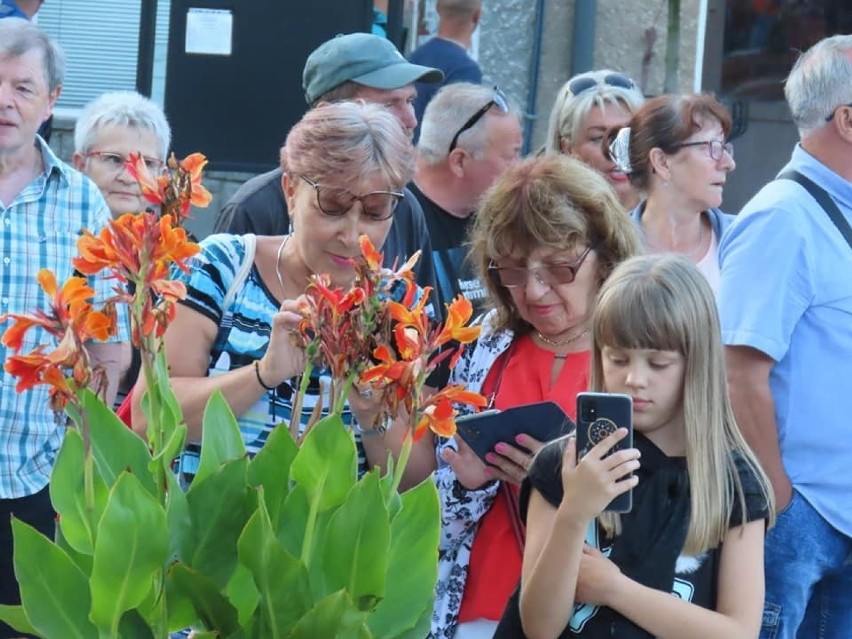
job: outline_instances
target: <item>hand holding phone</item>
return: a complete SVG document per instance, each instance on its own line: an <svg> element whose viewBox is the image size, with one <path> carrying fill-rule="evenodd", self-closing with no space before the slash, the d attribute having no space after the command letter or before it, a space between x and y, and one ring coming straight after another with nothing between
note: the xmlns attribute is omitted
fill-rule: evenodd
<svg viewBox="0 0 852 639"><path fill-rule="evenodd" d="M633 447L632 397L622 394L584 392L577 395L577 458L578 462L595 446L620 428L625 428L629 431L626 436L615 444L605 456ZM605 507L604 511L626 513L632 509L632 488L616 497Z"/></svg>
<svg viewBox="0 0 852 639"><path fill-rule="evenodd" d="M518 434L526 434L542 443L546 443L572 431L575 425L558 404L548 401L514 407L503 410L490 410L461 417L456 419L457 435L462 438L484 463L488 463L485 456L494 451L495 445L500 442L514 443Z"/></svg>

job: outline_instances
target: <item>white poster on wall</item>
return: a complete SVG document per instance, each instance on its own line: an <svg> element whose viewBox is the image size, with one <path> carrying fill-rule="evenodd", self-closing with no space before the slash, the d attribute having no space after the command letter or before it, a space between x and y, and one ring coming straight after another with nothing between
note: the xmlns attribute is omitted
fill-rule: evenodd
<svg viewBox="0 0 852 639"><path fill-rule="evenodd" d="M187 12L185 46L185 53L192 54L222 55L229 56L232 52L233 13L229 10L225 10L201 8L189 8Z"/></svg>

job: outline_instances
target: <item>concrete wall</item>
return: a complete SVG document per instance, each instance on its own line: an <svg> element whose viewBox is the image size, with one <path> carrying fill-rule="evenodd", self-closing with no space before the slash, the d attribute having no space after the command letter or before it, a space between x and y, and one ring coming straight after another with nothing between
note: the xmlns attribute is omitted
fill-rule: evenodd
<svg viewBox="0 0 852 639"><path fill-rule="evenodd" d="M667 33L667 0L597 0L594 68L609 68L626 73L642 84L645 94L661 94L665 77L665 53ZM530 92L536 4L535 0L485 0L480 39L479 58L484 74L484 81L498 84L526 108ZM542 43L535 112L526 114L533 121L532 148L538 148L544 141L549 113L559 88L571 75L571 53L574 7L574 0L545 0ZM692 91L694 84L697 37L701 0L681 0L681 23L678 86L681 91ZM657 34L646 66L642 61L647 49L646 33L652 30Z"/></svg>

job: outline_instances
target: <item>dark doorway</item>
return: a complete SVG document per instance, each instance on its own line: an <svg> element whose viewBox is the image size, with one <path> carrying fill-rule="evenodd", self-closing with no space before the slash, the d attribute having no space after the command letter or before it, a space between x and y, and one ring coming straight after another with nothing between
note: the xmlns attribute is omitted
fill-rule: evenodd
<svg viewBox="0 0 852 639"><path fill-rule="evenodd" d="M764 184L773 178L788 160L798 137L783 95L784 82L800 51L804 51L820 40L831 35L852 33L852 3L847 0L708 0L708 18L707 33L724 33L716 42L709 38L705 50L704 78L706 90L715 91L730 105L738 120L738 136L735 140L737 169L728 177L723 208L734 214Z"/></svg>

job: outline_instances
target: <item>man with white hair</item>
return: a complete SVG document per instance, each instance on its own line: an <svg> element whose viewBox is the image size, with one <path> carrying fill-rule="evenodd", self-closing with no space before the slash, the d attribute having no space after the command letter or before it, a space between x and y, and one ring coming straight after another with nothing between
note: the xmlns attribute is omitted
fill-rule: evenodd
<svg viewBox="0 0 852 639"><path fill-rule="evenodd" d="M426 107L441 86L457 82L482 83L482 73L478 64L469 54L473 34L478 26L481 15L481 0L436 0L436 8L439 18L438 27L436 35L411 53L409 59L412 63L440 69L444 75L444 80L440 85L418 83L414 109L418 121L422 120ZM420 127L415 129L415 142L419 139Z"/></svg>
<svg viewBox="0 0 852 639"><path fill-rule="evenodd" d="M445 305L461 294L468 298L479 311L485 298L485 287L474 274L464 246L480 196L520 157L522 134L518 113L500 90L467 83L455 83L442 88L425 111L414 182L411 189L423 208L431 241L437 288L435 296L437 314L444 313Z"/></svg>
<svg viewBox="0 0 852 639"><path fill-rule="evenodd" d="M845 398L849 396L852 377L852 111L852 34L823 39L798 59L785 85L785 94L801 137L787 166L747 204L724 237L720 246L721 286L719 301L727 358L731 398L738 424L766 470L774 489L778 519L767 535L765 547L766 596L761 638L849 638L852 626L852 447L852 428Z"/></svg>
<svg viewBox="0 0 852 639"><path fill-rule="evenodd" d="M60 161L37 133L40 124L49 116L61 90L65 66L62 50L34 25L20 18L0 19L0 221L0 245L4 257L0 263L0 313L29 314L37 310L47 312L50 301L35 279L41 269L50 269L61 284L75 274L71 258L78 256L77 241L84 229L97 235L111 217L105 201L93 183L73 168ZM51 410L47 385L40 384L18 393L17 378L0 368L0 604L9 605L20 601L13 565L12 515L51 538L54 534L55 518L47 486L65 431L65 418ZM94 363L105 366L109 382L108 402L114 400L122 343L129 340L129 323L125 306L119 306L118 331L112 343L89 344L89 351ZM49 350L58 344L43 327L35 327L25 336L24 353L43 343ZM112 283L101 277L90 280L99 303L112 296ZM0 638L20 635L0 622ZM6 361L13 353L10 348L0 345L0 361Z"/></svg>

